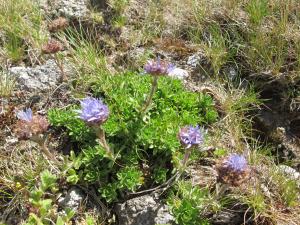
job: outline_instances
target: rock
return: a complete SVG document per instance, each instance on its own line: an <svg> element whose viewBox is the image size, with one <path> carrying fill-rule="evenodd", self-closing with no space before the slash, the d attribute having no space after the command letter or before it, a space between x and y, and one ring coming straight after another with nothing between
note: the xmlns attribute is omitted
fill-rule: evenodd
<svg viewBox="0 0 300 225"><path fill-rule="evenodd" d="M63 16L72 19L79 19L87 17L89 15L88 2L87 0L56 0L54 1L48 1L48 3L51 9L55 12L52 13L57 15L55 16Z"/></svg>
<svg viewBox="0 0 300 225"><path fill-rule="evenodd" d="M279 165L278 167L280 171L286 175L289 179L297 181L298 186L300 187L300 173L298 172L294 169L288 166L284 165Z"/></svg>
<svg viewBox="0 0 300 225"><path fill-rule="evenodd" d="M161 203L158 198L151 195L146 195L139 197L127 201L124 203L116 205L116 212L119 220L119 224L126 225L146 225L167 224L174 224L174 220L173 216L169 212L169 210L167 205Z"/></svg>
<svg viewBox="0 0 300 225"><path fill-rule="evenodd" d="M189 76L189 75L188 71L180 68L176 68L172 70L167 74L171 77L176 78L182 80Z"/></svg>
<svg viewBox="0 0 300 225"><path fill-rule="evenodd" d="M212 220L212 224L217 225L230 225L243 224L244 220L244 213L242 213L231 211L221 211L213 215Z"/></svg>
<svg viewBox="0 0 300 225"><path fill-rule="evenodd" d="M5 140L7 144L13 145L17 143L18 143L18 138L11 136L10 136L5 139Z"/></svg>
<svg viewBox="0 0 300 225"><path fill-rule="evenodd" d="M44 65L33 67L35 68L27 67L13 67L9 69L10 74L16 77L17 83L17 87L18 85L21 90L30 91L44 91L56 86L56 84L59 80L61 76L60 72L56 64L55 64L54 60L48 60Z"/></svg>
<svg viewBox="0 0 300 225"><path fill-rule="evenodd" d="M72 187L67 193L65 196L66 197L61 197L58 201L59 206L65 209L68 208L69 208L75 211L76 212L81 204L83 199L85 198L85 196L80 189L76 188L77 187Z"/></svg>
<svg viewBox="0 0 300 225"><path fill-rule="evenodd" d="M198 52L188 57L186 64L193 69L194 69L202 64L207 62L207 59L204 53L202 52Z"/></svg>

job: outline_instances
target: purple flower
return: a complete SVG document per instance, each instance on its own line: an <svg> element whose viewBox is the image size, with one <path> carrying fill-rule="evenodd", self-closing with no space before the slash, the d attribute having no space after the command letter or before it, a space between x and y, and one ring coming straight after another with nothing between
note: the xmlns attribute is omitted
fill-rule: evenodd
<svg viewBox="0 0 300 225"><path fill-rule="evenodd" d="M165 61L160 60L160 58L157 58L157 60L150 60L145 64L144 69L146 73L153 75L159 76L166 75L172 71L175 67L174 65L169 63Z"/></svg>
<svg viewBox="0 0 300 225"><path fill-rule="evenodd" d="M16 114L17 118L24 121L31 122L33 118L32 110L29 108L27 109L18 111Z"/></svg>
<svg viewBox="0 0 300 225"><path fill-rule="evenodd" d="M198 125L195 127L191 126L187 126L180 129L178 136L181 143L187 149L193 146L194 145L198 145L203 143L204 139L203 131L200 129Z"/></svg>
<svg viewBox="0 0 300 225"><path fill-rule="evenodd" d="M218 181L223 182L221 183L229 184L233 186L238 186L245 182L245 181L249 179L251 172L250 166L249 168L246 158L242 155L239 155L234 153L221 160L216 164L216 168L218 175Z"/></svg>
<svg viewBox="0 0 300 225"><path fill-rule="evenodd" d="M230 168L235 171L242 171L248 168L248 164L247 161L243 155L234 154L230 154L227 158L224 163L226 165Z"/></svg>
<svg viewBox="0 0 300 225"><path fill-rule="evenodd" d="M19 120L15 125L14 131L18 138L23 140L40 138L38 136L46 132L49 126L49 124L46 118L42 116L38 115L33 115L32 110L29 108L23 111L19 111L15 114Z"/></svg>
<svg viewBox="0 0 300 225"><path fill-rule="evenodd" d="M77 113L79 113L79 118L80 118L86 122L92 124L101 124L107 120L109 114L109 110L107 106L99 99L97 99L92 97L88 97L79 102L81 103L81 110L76 110Z"/></svg>

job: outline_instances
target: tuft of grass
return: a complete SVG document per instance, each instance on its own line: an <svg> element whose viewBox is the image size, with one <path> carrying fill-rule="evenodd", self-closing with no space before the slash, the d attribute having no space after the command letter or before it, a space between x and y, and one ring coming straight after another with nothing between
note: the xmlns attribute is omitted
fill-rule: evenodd
<svg viewBox="0 0 300 225"><path fill-rule="evenodd" d="M212 145L217 145L221 148L225 148L226 149L229 145L237 151L244 152L245 148L247 148L247 144L245 142L249 136L252 137L252 116L248 114L251 111L258 108L261 103L255 90L252 86L241 81L238 85L234 85L229 81L225 83L229 84L226 88L219 82L214 82L214 84L208 84L210 83L203 84L200 90L207 92L213 95L215 101L221 115L221 119L214 125L212 130L213 136L211 136L210 141Z"/></svg>
<svg viewBox="0 0 300 225"><path fill-rule="evenodd" d="M263 20L269 13L268 1L266 0L249 0L246 6L246 10L248 13L250 18L250 22L257 26L258 25L260 25L263 21Z"/></svg>
<svg viewBox="0 0 300 225"><path fill-rule="evenodd" d="M76 73L74 77L76 78L76 83L73 83L75 88L78 88L77 93L82 87L86 87L87 81L91 82L94 78L95 80L98 75L101 75L105 76L110 73L108 68L107 61L104 54L100 48L97 41L89 32L84 30L81 25L77 30L69 28L65 33L59 37L62 40L67 40L70 46L70 52L73 54L70 58L70 62L73 66Z"/></svg>
<svg viewBox="0 0 300 225"><path fill-rule="evenodd" d="M17 63L23 60L28 55L32 55L31 51L38 49L40 49L41 44L43 43L46 38L44 27L43 17L41 13L40 9L38 5L35 1L31 0L13 0L7 1L5 0L0 2L0 30L2 30L4 36L3 53L1 57L14 63ZM32 56L30 59L35 60Z"/></svg>
<svg viewBox="0 0 300 225"><path fill-rule="evenodd" d="M3 71L0 71L0 97L7 97L11 96L13 91L15 87L15 80L12 76L7 73Z"/></svg>

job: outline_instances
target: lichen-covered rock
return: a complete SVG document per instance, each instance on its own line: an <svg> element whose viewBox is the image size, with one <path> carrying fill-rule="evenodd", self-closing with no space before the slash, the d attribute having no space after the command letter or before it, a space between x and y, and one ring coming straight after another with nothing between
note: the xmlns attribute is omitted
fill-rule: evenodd
<svg viewBox="0 0 300 225"><path fill-rule="evenodd" d="M50 89L55 86L60 79L61 75L59 70L57 66L54 61L55 60L48 60L44 65L33 67L13 67L9 69L10 74L15 77L17 82L17 86L22 90L27 91L44 91Z"/></svg>
<svg viewBox="0 0 300 225"><path fill-rule="evenodd" d="M297 181L297 184L300 188L300 173L295 170L294 168L284 165L279 165L278 167L280 171L286 175L289 179Z"/></svg>
<svg viewBox="0 0 300 225"><path fill-rule="evenodd" d="M84 196L83 192L79 189L75 187L72 187L67 193L64 197L60 198L58 202L59 202L59 206L63 208L69 208L75 211L76 212L81 204L85 196Z"/></svg>
<svg viewBox="0 0 300 225"><path fill-rule="evenodd" d="M173 216L169 212L169 210L167 205L161 203L157 198L150 195L147 195L131 199L122 204L118 204L116 207L116 212L119 220L119 224L126 225L146 225L167 224L174 224L174 220Z"/></svg>
<svg viewBox="0 0 300 225"><path fill-rule="evenodd" d="M49 1L47 6L48 10L50 9L52 14L54 14L57 16L63 16L72 19L79 19L84 18L88 16L90 11L89 11L88 7L89 3L87 0L53 0Z"/></svg>
<svg viewBox="0 0 300 225"><path fill-rule="evenodd" d="M167 74L171 77L182 80L188 77L189 76L189 72L186 70L180 68L176 68L174 69L170 72Z"/></svg>

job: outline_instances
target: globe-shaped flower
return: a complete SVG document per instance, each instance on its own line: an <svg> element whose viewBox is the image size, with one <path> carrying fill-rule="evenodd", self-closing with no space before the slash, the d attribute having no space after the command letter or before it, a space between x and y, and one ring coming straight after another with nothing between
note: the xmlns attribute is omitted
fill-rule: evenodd
<svg viewBox="0 0 300 225"><path fill-rule="evenodd" d="M21 110L16 113L17 118L24 121L31 122L33 118L32 110L29 108L27 109L26 109L23 111L21 111Z"/></svg>
<svg viewBox="0 0 300 225"><path fill-rule="evenodd" d="M229 156L223 159L218 163L216 167L218 175L218 180L223 183L229 184L233 186L238 186L242 183L249 178L250 172L251 171L246 159L243 155L234 154L230 154Z"/></svg>
<svg viewBox="0 0 300 225"><path fill-rule="evenodd" d="M75 111L79 114L79 118L80 118L90 125L99 125L105 122L107 119L109 115L109 110L107 106L99 99L97 99L92 97L88 97L80 101L81 105L81 110L77 110Z"/></svg>
<svg viewBox="0 0 300 225"><path fill-rule="evenodd" d="M46 118L42 116L38 115L33 115L32 111L29 107L29 109L25 109L24 111L19 111L15 114L19 120L16 124L14 130L19 139L25 139L23 140L30 139L37 139L39 135L40 135L46 132L49 126L49 124Z"/></svg>
<svg viewBox="0 0 300 225"><path fill-rule="evenodd" d="M161 76L166 75L175 68L173 64L168 63L168 62L160 60L160 58L156 59L158 60L150 60L145 64L144 69L146 73L156 76Z"/></svg>
<svg viewBox="0 0 300 225"><path fill-rule="evenodd" d="M63 50L63 46L62 43L54 39L50 39L47 43L43 45L41 49L42 51L42 53L47 54L54 54L58 52Z"/></svg>
<svg viewBox="0 0 300 225"><path fill-rule="evenodd" d="M55 32L60 31L66 28L69 24L67 19L63 17L58 17L58 18L52 21L48 26L48 30L51 32Z"/></svg>
<svg viewBox="0 0 300 225"><path fill-rule="evenodd" d="M179 132L178 137L182 145L187 149L193 146L198 145L203 143L204 139L204 137L203 130L198 127L200 126L194 126L196 127L190 126L186 126L182 128L181 128Z"/></svg>

